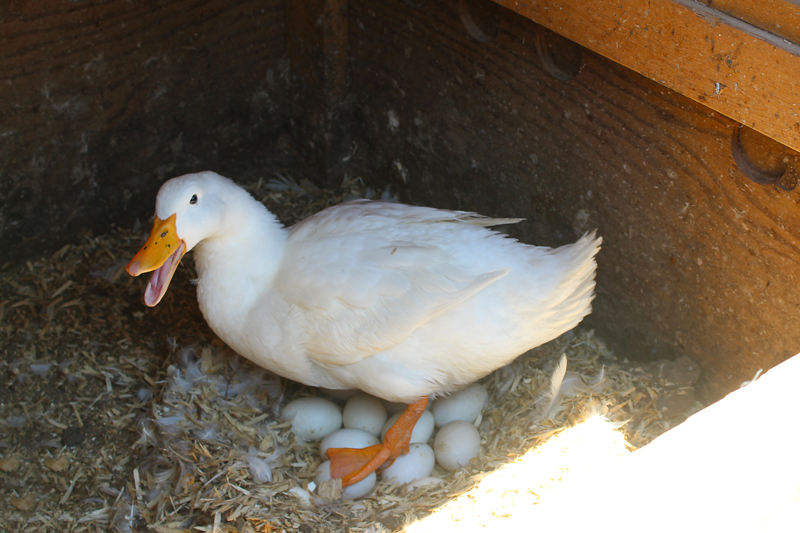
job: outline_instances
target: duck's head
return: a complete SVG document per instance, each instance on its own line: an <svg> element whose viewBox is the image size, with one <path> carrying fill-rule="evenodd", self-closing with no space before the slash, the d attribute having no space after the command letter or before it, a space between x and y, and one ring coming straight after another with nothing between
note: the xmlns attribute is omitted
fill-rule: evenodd
<svg viewBox="0 0 800 533"><path fill-rule="evenodd" d="M145 304L152 307L159 303L166 291L173 275L183 255L202 241L220 231L225 214L226 207L224 191L236 188L233 182L213 172L202 172L170 179L162 185L157 196L155 218L153 228L147 241L126 267L127 272L133 276L153 271L144 294Z"/></svg>

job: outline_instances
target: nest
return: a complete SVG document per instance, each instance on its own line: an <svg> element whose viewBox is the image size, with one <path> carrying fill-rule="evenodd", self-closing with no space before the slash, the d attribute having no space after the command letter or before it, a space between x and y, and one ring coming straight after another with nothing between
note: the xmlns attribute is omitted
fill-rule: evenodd
<svg viewBox="0 0 800 533"><path fill-rule="evenodd" d="M162 303L151 311L141 304L143 281L126 275L123 267L142 242L144 228L139 226L98 236L87 234L53 254L14 268L6 264L0 273L0 340L4 383L0 395L0 523L16 531L160 531L319 532L415 530L414 522L429 515L460 517L488 524L546 496L576 463L541 459L548 445L564 458L576 444L563 444L567 431L601 415L607 424L614 443L591 461L624 454L648 442L699 408L692 391L700 370L690 359L637 365L615 355L590 330L578 329L526 354L482 380L490 394L490 402L477 422L482 438L481 456L459 472L434 471L442 481L407 493L404 487L381 482L370 496L357 501L327 500L308 487L320 462L317 444L298 441L277 414L286 400L322 392L279 379L232 353L209 331L197 309L189 264L180 269ZM285 178L251 184L249 190L288 225L345 199L375 195L358 180L345 181L338 190L325 190ZM579 385L559 400L547 418L537 421L534 413L561 353L568 357L568 378ZM502 482L506 490L498 491L492 472L518 472ZM492 501L491 511L480 511L479 501ZM520 478L518 465L529 465Z"/></svg>

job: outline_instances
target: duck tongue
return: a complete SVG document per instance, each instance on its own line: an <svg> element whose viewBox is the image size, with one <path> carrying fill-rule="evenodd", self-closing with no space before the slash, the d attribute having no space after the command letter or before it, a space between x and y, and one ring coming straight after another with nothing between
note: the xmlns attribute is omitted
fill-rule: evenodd
<svg viewBox="0 0 800 533"><path fill-rule="evenodd" d="M173 275L185 252L185 245L182 241L177 250L169 256L164 264L153 272L147 284L144 295L144 301L147 306L152 307L158 304L166 292Z"/></svg>

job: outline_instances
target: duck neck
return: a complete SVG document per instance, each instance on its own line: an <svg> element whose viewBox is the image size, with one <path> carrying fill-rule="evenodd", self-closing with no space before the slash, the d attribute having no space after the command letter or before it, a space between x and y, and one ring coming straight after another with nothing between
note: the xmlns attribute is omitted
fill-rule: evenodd
<svg viewBox="0 0 800 533"><path fill-rule="evenodd" d="M264 292L269 290L281 264L287 236L278 219L260 203L254 200L234 214L225 230L197 245L193 251L198 275L197 289L200 308L212 328L222 337L224 331L233 331L244 322L244 318L257 303Z"/></svg>

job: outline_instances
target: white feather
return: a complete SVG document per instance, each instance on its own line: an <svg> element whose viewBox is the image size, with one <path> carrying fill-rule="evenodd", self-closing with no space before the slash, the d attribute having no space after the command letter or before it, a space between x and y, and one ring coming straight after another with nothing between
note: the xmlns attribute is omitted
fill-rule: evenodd
<svg viewBox="0 0 800 533"><path fill-rule="evenodd" d="M564 378L566 373L567 365L567 357L563 353L551 377L549 389L544 392L536 402L539 406L533 421L538 422L546 418L550 413L559 396Z"/></svg>
<svg viewBox="0 0 800 533"><path fill-rule="evenodd" d="M605 370L603 365L600 370L593 380L592 379L588 385L588 388L598 393L602 393L605 387Z"/></svg>
<svg viewBox="0 0 800 533"><path fill-rule="evenodd" d="M41 362L37 363L31 363L29 366L30 370L36 375L40 377L46 375L49 371L53 364L52 362Z"/></svg>
<svg viewBox="0 0 800 533"><path fill-rule="evenodd" d="M251 447L250 452L246 457L249 466L251 478L252 478L253 482L260 484L271 482L273 478L270 466L266 461L258 456L257 450Z"/></svg>
<svg viewBox="0 0 800 533"><path fill-rule="evenodd" d="M171 376L168 389L171 392L180 394L188 392L192 387L190 382L182 377L180 369L172 365L170 365L167 370L167 374Z"/></svg>
<svg viewBox="0 0 800 533"><path fill-rule="evenodd" d="M157 439L155 429L151 420L147 419L141 419L138 423L140 431L140 437L134 445L144 447L155 447L157 443Z"/></svg>
<svg viewBox="0 0 800 533"><path fill-rule="evenodd" d="M155 420L156 424L163 434L176 435L183 431L182 427L183 423L186 419L182 413L177 415L170 416Z"/></svg>
<svg viewBox="0 0 800 533"><path fill-rule="evenodd" d="M497 388L496 396L501 399L511 388L517 377L513 363L503 367L497 371L500 376L503 376L498 380L499 384Z"/></svg>
<svg viewBox="0 0 800 533"><path fill-rule="evenodd" d="M256 446L250 446L248 453L245 458L249 466L251 477L255 483L261 484L271 482L273 478L272 473L272 469L278 459L283 453L283 449L280 448L267 457L263 457Z"/></svg>
<svg viewBox="0 0 800 533"><path fill-rule="evenodd" d="M201 427L193 430L192 433L196 439L202 442L218 442L220 439L220 437L217 424L207 422Z"/></svg>
<svg viewBox="0 0 800 533"><path fill-rule="evenodd" d="M138 390L136 396L140 403L145 403L149 401L153 396L153 392L152 388L147 387L143 387Z"/></svg>
<svg viewBox="0 0 800 533"><path fill-rule="evenodd" d="M586 390L587 386L583 380L579 375L570 372L566 374L562 383L560 392L562 396L572 396L577 394Z"/></svg>

